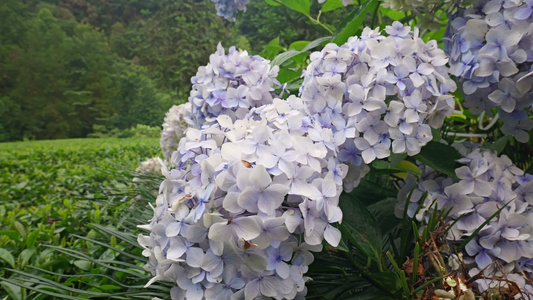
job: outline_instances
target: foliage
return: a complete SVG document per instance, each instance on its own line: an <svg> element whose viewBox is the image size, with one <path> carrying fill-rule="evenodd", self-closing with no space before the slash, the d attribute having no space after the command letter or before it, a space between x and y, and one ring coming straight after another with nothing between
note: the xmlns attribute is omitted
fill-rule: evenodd
<svg viewBox="0 0 533 300"><path fill-rule="evenodd" d="M158 126L151 126L138 124L135 126L127 129L121 130L115 128L108 130L105 126L95 125L93 127L93 133L89 134L88 137L93 138L158 138L161 133L161 128Z"/></svg>
<svg viewBox="0 0 533 300"><path fill-rule="evenodd" d="M199 65L205 64L218 42L225 42L230 38L229 31L222 20L215 15L212 4L207 1L180 1L164 0L157 2L157 6L151 13L151 17L142 23L130 24L130 30L138 33L136 38L137 42L131 45L133 54L138 57L140 63L147 66L161 86L174 90L183 99L188 96L190 85L190 79L195 73Z"/></svg>
<svg viewBox="0 0 533 300"><path fill-rule="evenodd" d="M496 63L491 55L479 55L484 67L477 72L484 77L495 70L512 73L507 55L524 66L515 83L528 83L530 72L529 52L517 50L531 45L531 1L476 1L472 8L479 16L485 3L492 28L518 22L523 33L509 36L523 41L498 45L497 37L476 17L466 26L449 13L464 12L458 1L395 0L325 1L320 5L313 0L271 0L249 3L247 12L237 14L235 26L213 16L213 6L210 2L118 0L115 6L105 1L24 1L6 0L0 7L0 16L6 16L15 26L6 29L0 48L2 69L0 103L1 139L30 137L36 133L54 136L94 133L102 135L156 134L158 127L134 126L137 122L157 126L163 121L152 117L187 98L190 76L206 61L219 37L256 52L280 67L278 79L291 95L251 112L251 119L231 120L221 108L213 125L202 123L188 133L164 176L146 173L136 175L137 191L129 183L131 171L111 172L110 161L85 153L98 169L84 168L85 160L69 151L21 158L22 150L14 145L0 165L9 174L0 183L0 196L13 200L0 206L1 233L0 253L2 296L43 299L49 296L61 297L128 298L214 296L238 294L294 297L297 291L312 299L474 299L474 295L492 299L499 294L512 298L531 298L531 277L506 272L516 267L531 272L530 218L533 176L522 173L533 170L533 140L523 143L531 132L531 106L520 107L517 139L500 130L496 106L480 114L472 104L465 105L463 80L455 78L461 88L450 96L445 120L424 133L424 146L416 151L379 156L350 166L334 162L339 155L358 157L367 149L358 144L340 148L347 139L389 139L390 131L381 131L358 119L356 97L366 107L362 117L378 111L389 113L400 95L409 97L409 116L397 121L407 135L412 133L405 123L414 124L439 108L436 100L413 101L413 87L451 91L436 84L445 81L441 74L432 79L417 80L447 62L442 58L430 58L443 47L444 24L451 23L459 30L487 41L472 47L497 54L505 63ZM404 25L421 27L408 33L422 40L414 52L422 61L413 69L399 67L407 43L396 42L376 47L382 31L405 38ZM509 155L510 160L487 159L485 164L468 161L458 144L464 142ZM30 85L31 53L51 58L34 70L45 77ZM508 82L500 86L497 75L486 79L499 90L490 100L498 103L509 89ZM138 237L145 251L135 242L136 224L149 224L150 235ZM483 197L474 197L456 186L451 196L452 183L458 180ZM224 261L222 246L235 250L237 263ZM507 238L476 247L472 246L487 235ZM488 207L476 224L465 224L479 209ZM315 101L302 101L294 95L307 89ZM32 117L22 133L14 124L28 115ZM513 174L488 186L485 181L509 171ZM474 63L465 44L462 66ZM158 172L157 160L151 159L141 165ZM221 95L206 100L211 107L226 99ZM497 16L501 7L513 15L504 21ZM22 99L25 91L32 92L36 103ZM300 77L306 69L305 79L316 76L316 87ZM344 90L344 84L361 86L361 91ZM231 73L231 63L214 70ZM509 265L487 261L501 256ZM210 80L200 83L209 91L214 90ZM353 36L360 36L362 45L348 49L355 44ZM526 258L518 266L510 255ZM386 106L370 101L381 95ZM521 215L506 220L507 210ZM54 118L55 124L47 124L41 117ZM366 46L373 48L371 54L359 51ZM339 107L337 97L346 102L347 108ZM457 166L469 162L470 172ZM309 62L324 62L322 70ZM318 114L307 116L313 104ZM480 88L489 84L477 77ZM303 286L304 273L312 279ZM497 252L518 247L523 251ZM97 151L106 158L112 151ZM270 230L282 233L274 237L269 236ZM394 82L400 91L386 87ZM126 195L131 202L116 201ZM355 76L344 76L351 67ZM149 281L151 290L140 289ZM365 62L356 68L352 61ZM506 199L496 205L492 199ZM143 157L153 157L156 149Z"/></svg>
<svg viewBox="0 0 533 300"><path fill-rule="evenodd" d="M107 261L115 259L124 261L128 256L123 251L139 256L140 250L131 245L106 236L105 244L111 241L113 249L97 244L94 239L102 238L94 226L102 223L119 229L135 209L135 198L137 194L131 181L133 172L142 159L159 154L158 139L135 138L131 139L68 140L8 143L0 144L0 200L0 237L0 277L15 279L19 271L31 266L30 274L63 283L65 287L86 287L87 291L92 286L99 286L98 291L116 289L112 280L102 276L107 274L121 283L130 284L134 282L126 279L127 273L110 272L96 262L83 260L89 253L92 258ZM5 290L0 291L0 297L4 298L8 292L14 288L15 299L35 298L39 293L4 285ZM94 280L80 275L80 270L101 275ZM71 252L62 249L78 250L78 255L70 256ZM96 224L92 227L87 227L88 222Z"/></svg>
<svg viewBox="0 0 533 300"><path fill-rule="evenodd" d="M262 1L253 1L247 11L235 25L216 16L213 3L209 1L153 1L122 0L114 1L82 0L77 1L31 0L18 1L7 0L0 3L0 16L4 21L0 33L0 125L2 129L1 141L87 137L96 128L123 130L139 124L154 126L160 125L165 113L171 106L185 102L189 94L191 77L196 73L198 66L206 64L217 43L221 42L226 46L234 44L243 49L260 51L265 44L277 35L281 38L279 51L292 48L291 40L313 40L327 31L310 18L280 7L270 7ZM322 14L322 21L330 22L329 31L348 12L336 10ZM320 7L316 2L310 6L311 15L317 15ZM299 26L284 26L287 20ZM291 79L295 77L296 71L290 73Z"/></svg>
<svg viewBox="0 0 533 300"><path fill-rule="evenodd" d="M159 67L148 63L149 67L138 65L138 58L132 60L133 43L123 40L127 30L119 22L110 33L110 37L97 28L85 23L78 23L75 18L82 12L74 11L74 15L63 5L57 6L40 2L26 5L17 1L3 1L0 7L0 13L11 25L0 33L0 65L3 73L0 79L0 122L2 130L0 141L78 137L84 137L93 131L94 126L103 126L108 130L116 129L123 130L139 124L159 127L165 113L172 105L183 102L187 96L183 91L181 101L177 99L176 94L153 79L153 73L164 74L160 67L176 70L176 64L189 65L187 74L172 72L169 78L178 74L182 81L178 84L188 86L188 80L200 62L206 60L209 46L202 46L206 51L189 50L195 58L176 53L176 63L169 64L169 57L158 59ZM135 50L142 63L150 59L173 52L176 44L184 44L179 40L175 40L158 54L150 46L158 42L147 38L164 40L175 33L174 25L186 20L176 19L173 24L148 23L142 29L142 40L147 42ZM158 36L162 25L169 27L166 36ZM156 16L165 20L178 18L178 15L168 17ZM223 30L224 26L218 24L205 32L217 28ZM221 36L214 32L218 39L212 41L212 48ZM198 45L205 45L204 40L198 40ZM207 9L189 8L198 12ZM177 86L164 81L165 86ZM192 24L190 20L183 24L188 26ZM188 14L175 10L176 14ZM190 26L183 31L191 31Z"/></svg>

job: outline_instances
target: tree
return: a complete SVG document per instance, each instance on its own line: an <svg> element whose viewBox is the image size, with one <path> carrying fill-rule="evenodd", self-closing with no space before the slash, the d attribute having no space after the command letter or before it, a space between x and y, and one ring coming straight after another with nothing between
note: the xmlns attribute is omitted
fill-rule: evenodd
<svg viewBox="0 0 533 300"><path fill-rule="evenodd" d="M213 4L207 0L201 1L187 0L181 1L163 0L158 3L157 9L151 12L151 16L144 24L140 24L135 28L139 33L139 42L135 45L134 52L138 57L141 64L147 66L162 87L177 90L179 97L187 97L190 87L190 79L196 72L199 66L207 64L209 55L215 51L217 43L228 41L230 37L230 33L226 26L225 21L216 15Z"/></svg>

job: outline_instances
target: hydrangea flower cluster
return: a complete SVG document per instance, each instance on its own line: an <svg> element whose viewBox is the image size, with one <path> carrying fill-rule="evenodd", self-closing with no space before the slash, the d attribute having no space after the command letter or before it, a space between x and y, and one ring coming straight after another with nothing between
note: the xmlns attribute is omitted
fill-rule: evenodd
<svg viewBox="0 0 533 300"><path fill-rule="evenodd" d="M191 80L193 84L189 99L192 106L192 120L196 128L201 128L204 124L212 122L221 114L230 116L233 121L243 118L251 108L272 103L274 87L279 69L278 65L271 68L269 61L257 56L249 56L246 51L238 52L234 46L230 48L227 56L223 47L218 43L217 51L210 56L210 62L205 66L201 66L196 74Z"/></svg>
<svg viewBox="0 0 533 300"><path fill-rule="evenodd" d="M166 114L162 125L163 129L161 133L160 146L162 150L165 160L168 161L172 153L177 150L179 140L183 137L186 130L192 124L191 115L192 106L189 102L179 105L173 105Z"/></svg>
<svg viewBox="0 0 533 300"><path fill-rule="evenodd" d="M387 26L385 30L389 36L382 36L378 30L364 29L361 37L351 37L345 45L327 44L321 52L316 52L311 55L311 62L304 74L304 80L300 94L310 114L325 128L331 129L334 135L334 145L340 148L340 158L342 162L357 165L390 156L391 144L393 153L417 154L424 145L432 139L431 127L436 128L442 126L444 118L452 113L454 106L454 101L449 93L456 89L455 82L449 78L446 64L448 60L443 51L438 48L436 41L424 42L418 37L418 30L411 31L411 27L404 27L400 22L394 22L391 26Z"/></svg>
<svg viewBox="0 0 533 300"><path fill-rule="evenodd" d="M338 206L343 180L347 173L347 166L339 162L331 129L322 127L306 116L303 110L303 101L292 95L287 101L274 99L272 104L254 108L244 117L234 121L229 115L219 115L213 123L200 129L189 128L171 159L174 170L163 169L166 179L161 185L151 223L140 227L151 231L149 235L139 235L138 241L145 249L142 253L150 259L146 267L156 276L148 284L158 280L175 282L177 286L172 291L172 299L227 299L231 297L292 299L306 295L304 274L314 258L310 251L320 251L323 239L333 246L338 246L341 234L332 224L342 221L342 212Z"/></svg>
<svg viewBox="0 0 533 300"><path fill-rule="evenodd" d="M416 185L413 176L408 180L399 195L399 202L397 208L397 216L402 215L404 205L408 194L413 190L407 212L410 217L414 217L423 222L436 203L439 210L452 209L446 221L451 222L459 219L446 238L452 242L461 240L469 236L491 216L507 203L510 202L500 213L489 222L465 248L467 256L464 261L471 264L471 276L488 266L487 272L495 272L497 268L490 263L497 262L503 265L507 273L533 272L533 233L532 229L533 219L533 176L525 173L513 164L506 155L498 156L491 151L478 148L469 149L464 146L461 151L464 157L458 161L464 165L455 170L459 180L455 180L428 167L421 167L422 171L421 179ZM428 194L423 203L419 203L422 196L427 190ZM486 282L480 282L482 290L489 287ZM418 215L414 215L419 207Z"/></svg>
<svg viewBox="0 0 533 300"><path fill-rule="evenodd" d="M159 162L157 157L152 157L154 158L149 158L142 162L141 163L139 167L135 170L135 174L141 175L161 175L161 165ZM132 181L135 182L140 182L144 181L142 179L138 177L134 177Z"/></svg>
<svg viewBox="0 0 533 300"><path fill-rule="evenodd" d="M239 11L246 11L246 6L249 2L249 0L211 0L215 5L216 10L218 16L224 17L226 20L230 21L235 22L236 18L235 17Z"/></svg>
<svg viewBox="0 0 533 300"><path fill-rule="evenodd" d="M527 142L529 138L528 131L533 128L533 120L528 119L528 113L532 112L533 96L533 79L532 74L533 50L533 19L532 8L533 2L529 0L514 0L510 1L492 0L479 0L474 2L472 7L459 9L457 14L450 23L446 35L449 41L445 44L445 48L450 57L451 73L461 79L464 93L464 104L472 113L476 114L496 108L504 124L501 130L507 135L514 135L519 142Z"/></svg>

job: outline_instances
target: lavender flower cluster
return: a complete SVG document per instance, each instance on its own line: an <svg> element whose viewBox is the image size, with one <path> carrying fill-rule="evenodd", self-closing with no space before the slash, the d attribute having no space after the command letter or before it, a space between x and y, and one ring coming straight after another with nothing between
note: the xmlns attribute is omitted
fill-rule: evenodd
<svg viewBox="0 0 533 300"><path fill-rule="evenodd" d="M532 112L533 96L533 80L532 76L533 48L533 2L529 0L512 0L508 1L494 0L476 0L471 8L460 8L449 25L446 35L449 40L445 45L445 49L450 57L451 73L461 79L464 93L464 104L472 113L476 114L496 108L504 124L501 130L507 135L513 135L519 142L527 142L529 138L528 131L533 128L533 121L527 117Z"/></svg>
<svg viewBox="0 0 533 300"><path fill-rule="evenodd" d="M269 61L257 56L249 56L246 51L240 52L231 46L227 55L223 47L219 44L215 53L210 56L210 62L205 66L201 66L196 74L191 80L193 85L190 93L189 102L192 106L192 120L196 128L201 128L204 124L212 122L221 114L230 116L233 121L243 118L251 108L272 103L274 87L279 69L278 65L271 68Z"/></svg>
<svg viewBox="0 0 533 300"><path fill-rule="evenodd" d="M432 138L431 127L438 128L442 125L444 118L452 113L454 106L454 101L450 93L456 89L455 82L449 78L446 66L448 59L434 40L425 44L418 36L418 30L411 31L411 27L404 27L400 22L394 22L391 26L387 26L385 30L389 36L382 36L378 30L364 29L361 37L351 37L345 45L327 44L321 52L316 52L311 55L311 62L304 74L304 81L300 91L300 95L311 115L325 128L330 128L334 136L334 145L340 148L340 161L356 166L389 156L391 144L393 153L407 153L414 156Z"/></svg>
<svg viewBox="0 0 533 300"><path fill-rule="evenodd" d="M230 21L235 22L236 18L235 17L239 11L246 11L246 6L249 2L249 0L211 0L215 5L216 10L218 16L224 17L226 20Z"/></svg>
<svg viewBox="0 0 533 300"><path fill-rule="evenodd" d="M452 222L459 219L449 232L447 239L453 242L462 240L470 235L501 207L510 202L500 213L489 222L465 248L467 256L464 261L470 264L470 275L478 274L479 270L489 266L486 273L499 272L493 262L502 263L505 272L519 274L523 271L533 272L533 232L531 224L533 224L533 176L516 167L506 155L498 156L491 151L478 148L469 149L464 146L461 151L464 157L458 161L465 165L455 170L459 180L455 180L428 167L421 166L422 177L417 184L413 177L409 178L398 197L397 216L401 215L408 194L413 190L407 210L409 216L423 222L436 203L439 210L452 209L446 221ZM491 283L480 279L480 289L485 290L498 282ZM422 196L427 190L428 194L423 203L419 203ZM529 292L533 291L533 286L522 286Z"/></svg>
<svg viewBox="0 0 533 300"><path fill-rule="evenodd" d="M149 258L146 268L156 276L149 283L160 280L175 282L177 286L172 291L172 299L227 299L231 297L291 299L304 296L306 292L304 274L313 259L312 251L320 251L323 239L333 246L338 246L341 234L332 224L341 221L343 213L337 205L348 167L339 161L331 129L322 127L305 115L303 101L292 95L287 101L276 99L270 104L251 109L247 116L234 121L229 115L221 115L212 123L200 129L190 127L171 158L174 169L162 171L167 179L162 183L151 223L140 227L150 231L150 235L139 235L138 241L145 249L142 254Z"/></svg>
<svg viewBox="0 0 533 300"><path fill-rule="evenodd" d="M166 114L162 125L163 129L161 133L160 145L166 162L169 160L173 152L177 150L179 141L184 135L187 128L192 125L191 114L192 108L191 104L187 102L187 103L179 105L173 105Z"/></svg>

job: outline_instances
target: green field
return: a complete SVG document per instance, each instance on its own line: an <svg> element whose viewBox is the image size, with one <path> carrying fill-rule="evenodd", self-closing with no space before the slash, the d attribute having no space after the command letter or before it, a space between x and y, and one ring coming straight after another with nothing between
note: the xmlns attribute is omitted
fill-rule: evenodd
<svg viewBox="0 0 533 300"><path fill-rule="evenodd" d="M104 225L133 234L137 228L128 221L134 213L138 219L139 210L149 210L145 199L136 197L139 193L132 181L135 169L147 158L160 155L159 140L153 139L78 139L5 143L0 144L0 276L10 280L1 283L0 300L8 296L17 299L50 299L49 295L42 295L39 289L45 289L53 293L66 294L58 298L68 297L62 287L56 289L37 280L33 282L28 278L28 274L40 275L69 288L91 290L95 293L125 288L113 284L113 280L128 282L123 278L125 274L108 270L107 266L91 260L98 259L104 261L120 260L120 249L136 249L130 236L129 244L103 232ZM82 272L108 275L98 279L78 275ZM27 288L17 287L15 281ZM99 245L96 240L103 241L105 245ZM80 295L73 290L69 295ZM68 254L67 249L78 252ZM148 220L138 220L141 225ZM16 280L24 277L24 282ZM27 274L20 274L23 269ZM101 225L100 231L96 226Z"/></svg>

